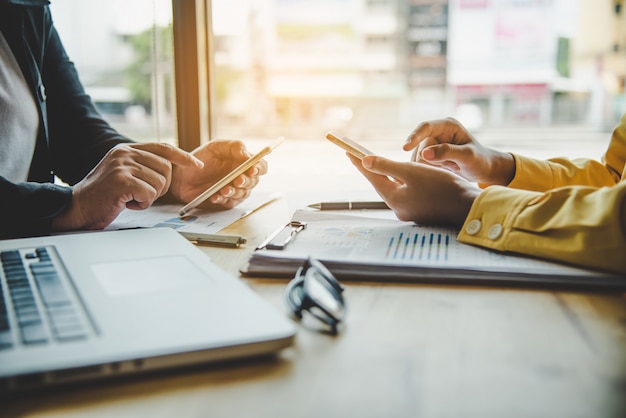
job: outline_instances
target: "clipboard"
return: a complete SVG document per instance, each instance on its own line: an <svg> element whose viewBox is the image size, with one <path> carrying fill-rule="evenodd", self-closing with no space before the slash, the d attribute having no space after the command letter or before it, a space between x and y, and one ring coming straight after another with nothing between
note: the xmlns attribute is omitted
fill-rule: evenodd
<svg viewBox="0 0 626 418"><path fill-rule="evenodd" d="M580 268L533 258L496 252L458 242L456 238L458 231L448 228L426 227L396 220L347 215L307 210L297 210L287 225L282 226L257 247L240 271L242 275L250 277L290 278L308 257L314 257L323 263L340 280L346 280L474 285L574 288L616 290L626 289L626 278L614 274Z"/></svg>
<svg viewBox="0 0 626 418"><path fill-rule="evenodd" d="M284 226L279 228L261 243L256 249L257 250L267 249L272 250L284 250L287 246L295 237L298 233L306 228L307 223L300 221L291 221Z"/></svg>

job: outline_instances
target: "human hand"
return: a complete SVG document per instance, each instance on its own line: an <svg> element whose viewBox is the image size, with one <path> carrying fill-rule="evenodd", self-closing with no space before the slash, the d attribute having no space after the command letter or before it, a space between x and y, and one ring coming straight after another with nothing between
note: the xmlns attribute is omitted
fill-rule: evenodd
<svg viewBox="0 0 626 418"><path fill-rule="evenodd" d="M102 229L111 223L124 208L135 209L146 209L158 198L166 193L172 181L172 165L181 169L201 170L203 163L192 155L180 149L167 144L148 143L144 144L119 145L110 150L92 171L73 187L72 204L52 221L52 231L62 231L84 229Z"/></svg>
<svg viewBox="0 0 626 418"><path fill-rule="evenodd" d="M444 169L414 162L397 162L378 156L367 156L362 161L348 154L352 162L374 187L379 194L400 220L405 221L412 221L419 224L461 226L465 220L475 199L482 192L479 188L462 178Z"/></svg>
<svg viewBox="0 0 626 418"><path fill-rule="evenodd" d="M215 140L199 147L191 153L204 163L204 168L174 167L172 183L170 190L170 195L180 201L188 203L250 157L243 142L236 140ZM252 190L259 182L259 176L267 173L267 163L264 159L256 164L208 199L200 205L200 207L226 209L233 208L247 198Z"/></svg>
<svg viewBox="0 0 626 418"><path fill-rule="evenodd" d="M413 149L412 161L424 163L449 170L470 181L492 185L508 185L515 175L515 163L512 154L494 150L486 147L479 143L459 122L452 118L445 119L423 122L411 133L403 147L407 151Z"/></svg>

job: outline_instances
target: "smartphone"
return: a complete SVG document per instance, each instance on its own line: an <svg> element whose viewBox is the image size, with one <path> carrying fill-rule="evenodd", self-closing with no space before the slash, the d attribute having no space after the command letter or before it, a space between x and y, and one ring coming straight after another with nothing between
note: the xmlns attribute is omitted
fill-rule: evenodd
<svg viewBox="0 0 626 418"><path fill-rule="evenodd" d="M258 162L284 141L282 137L273 143L265 147L260 151L245 161L205 191L179 210L179 216L183 216L212 196L239 176L244 173Z"/></svg>
<svg viewBox="0 0 626 418"><path fill-rule="evenodd" d="M356 142L344 136L339 135L333 131L328 131L325 137L331 142L339 146L352 155L362 160L366 155L374 155L374 153Z"/></svg>

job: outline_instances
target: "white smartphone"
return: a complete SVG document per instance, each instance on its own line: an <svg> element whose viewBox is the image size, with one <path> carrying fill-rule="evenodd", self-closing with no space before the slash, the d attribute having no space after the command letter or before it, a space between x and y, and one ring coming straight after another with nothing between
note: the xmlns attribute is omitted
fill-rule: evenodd
<svg viewBox="0 0 626 418"><path fill-rule="evenodd" d="M245 161L205 191L179 210L179 216L183 216L209 198L253 166L285 140L281 137L272 144L265 147L260 151Z"/></svg>
<svg viewBox="0 0 626 418"><path fill-rule="evenodd" d="M368 155L374 155L374 153L351 139L344 136L340 135L333 131L328 131L325 137L331 142L337 145L357 158L362 159Z"/></svg>

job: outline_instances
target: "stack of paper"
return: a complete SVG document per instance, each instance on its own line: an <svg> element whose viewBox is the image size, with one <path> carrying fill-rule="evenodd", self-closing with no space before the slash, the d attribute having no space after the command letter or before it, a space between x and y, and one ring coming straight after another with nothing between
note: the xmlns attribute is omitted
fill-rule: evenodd
<svg viewBox="0 0 626 418"><path fill-rule="evenodd" d="M297 233L283 250L259 249L252 254L247 265L241 270L244 275L262 277L291 277L306 258L311 256L320 260L341 280L409 281L422 282L471 284L511 284L562 285L607 288L626 288L626 278L602 272L581 269L536 259L499 253L460 243L456 239L457 231L450 229L418 226L412 223L386 219L369 218L306 210L300 210L295 213L292 220L306 223L306 228Z"/></svg>

